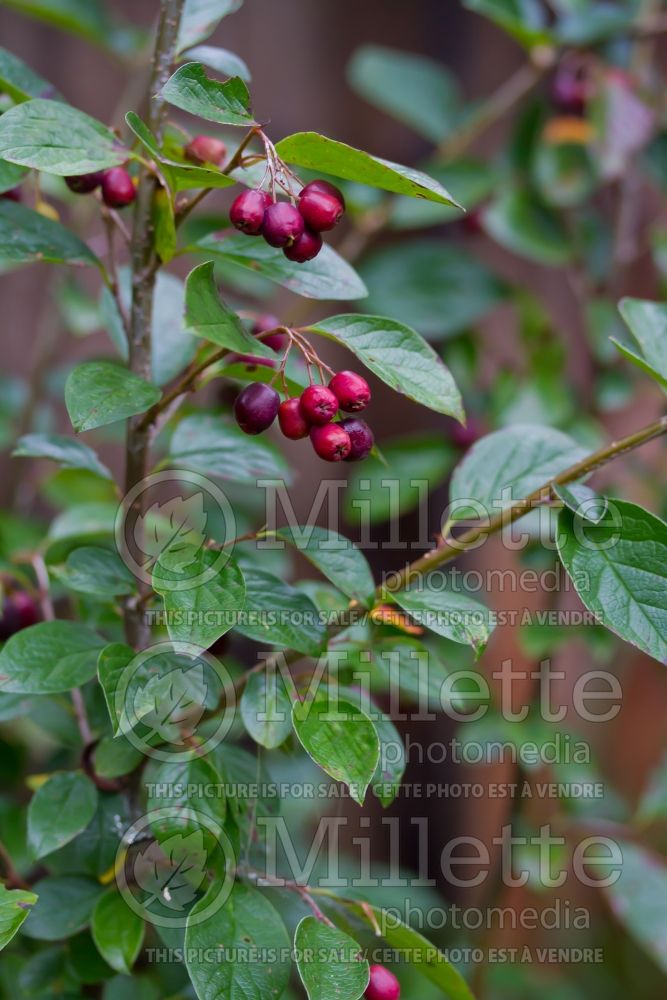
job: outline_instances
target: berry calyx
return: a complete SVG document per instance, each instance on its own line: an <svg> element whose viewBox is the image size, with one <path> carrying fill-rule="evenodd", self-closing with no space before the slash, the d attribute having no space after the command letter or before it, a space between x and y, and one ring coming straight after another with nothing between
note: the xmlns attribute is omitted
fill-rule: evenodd
<svg viewBox="0 0 667 1000"><path fill-rule="evenodd" d="M262 229L265 213L270 200L267 194L258 190L246 190L236 197L230 209L230 219L235 228L249 235L259 235Z"/></svg>
<svg viewBox="0 0 667 1000"><path fill-rule="evenodd" d="M281 430L284 436L292 440L299 440L308 436L310 429L310 425L303 415L301 410L299 398L291 398L280 404L278 415L279 422Z"/></svg>
<svg viewBox="0 0 667 1000"><path fill-rule="evenodd" d="M287 338L286 334L280 333L272 333L267 336L260 336L267 331L273 330L282 325L280 319L276 316L272 314L262 314L255 319L252 328L252 333L265 344L277 353L282 351L285 347Z"/></svg>
<svg viewBox="0 0 667 1000"><path fill-rule="evenodd" d="M197 135L184 148L184 154L187 159L195 163L208 163L219 166L224 162L227 152L227 148L224 142L211 136L201 135Z"/></svg>
<svg viewBox="0 0 667 1000"><path fill-rule="evenodd" d="M346 459L351 449L350 437L344 427L339 423L329 423L323 426L313 426L310 431L310 438L317 455L325 461L336 462Z"/></svg>
<svg viewBox="0 0 667 1000"><path fill-rule="evenodd" d="M89 194L102 184L103 176L103 171L96 172L73 176L69 176L65 178L66 185L71 191L77 194Z"/></svg>
<svg viewBox="0 0 667 1000"><path fill-rule="evenodd" d="M103 202L110 208L122 208L133 202L136 197L136 190L131 176L124 167L115 167L104 171L101 182Z"/></svg>
<svg viewBox="0 0 667 1000"><path fill-rule="evenodd" d="M237 398L234 405L234 415L239 426L246 434L253 435L259 434L270 427L277 415L280 403L279 393L273 387L258 382L249 385L243 389Z"/></svg>
<svg viewBox="0 0 667 1000"><path fill-rule="evenodd" d="M292 205L284 201L271 203L265 211L262 233L267 243L272 246L282 248L291 246L301 237L304 231L304 220L299 211Z"/></svg>
<svg viewBox="0 0 667 1000"><path fill-rule="evenodd" d="M5 641L19 631L37 623L42 619L36 603L30 595L23 591L16 591L5 598L0 619L0 641Z"/></svg>
<svg viewBox="0 0 667 1000"><path fill-rule="evenodd" d="M301 236L290 246L284 248L284 254L290 260L299 263L304 263L316 257L322 248L323 242L320 234L309 229L305 228Z"/></svg>
<svg viewBox="0 0 667 1000"><path fill-rule="evenodd" d="M364 995L367 1000L399 1000L400 996L400 985L396 977L387 969L383 966L379 965L375 965L370 967L370 977L369 984Z"/></svg>
<svg viewBox="0 0 667 1000"><path fill-rule="evenodd" d="M305 389L300 398L300 405L303 416L310 423L318 426L328 424L338 412L338 400L330 389L322 385L311 385Z"/></svg>
<svg viewBox="0 0 667 1000"><path fill-rule="evenodd" d="M345 200L339 189L325 181L319 180L306 185L301 191L299 201L299 211L310 229L317 232L332 230L340 221L345 211Z"/></svg>
<svg viewBox="0 0 667 1000"><path fill-rule="evenodd" d="M329 387L336 397L341 409L347 412L357 412L364 409L369 403L371 396L370 387L364 378L351 371L344 371L338 373L330 380Z"/></svg>
<svg viewBox="0 0 667 1000"><path fill-rule="evenodd" d="M360 461L366 458L373 448L374 442L374 436L372 430L363 419L351 417L341 421L341 425L349 435L351 443L351 449L345 460L351 462Z"/></svg>

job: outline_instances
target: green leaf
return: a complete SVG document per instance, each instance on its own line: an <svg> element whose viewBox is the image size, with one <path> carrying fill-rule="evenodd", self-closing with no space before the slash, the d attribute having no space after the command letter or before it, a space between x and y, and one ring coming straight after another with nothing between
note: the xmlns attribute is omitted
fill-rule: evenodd
<svg viewBox="0 0 667 1000"><path fill-rule="evenodd" d="M326 639L326 631L315 606L307 596L272 574L254 567L244 566L243 570L246 586L246 602L242 618L243 624L236 627L237 631L259 643L292 648L309 655L317 655L321 650Z"/></svg>
<svg viewBox="0 0 667 1000"><path fill-rule="evenodd" d="M382 459L372 456L355 468L349 478L344 497L345 518L352 524L366 517L373 524L396 518L415 509L425 501L425 497L442 482L454 464L456 454L448 439L438 434L411 434L382 443Z"/></svg>
<svg viewBox="0 0 667 1000"><path fill-rule="evenodd" d="M567 507L579 516L594 523L601 522L608 510L608 500L588 487L580 484L575 483L564 486L559 484L553 487L553 494Z"/></svg>
<svg viewBox="0 0 667 1000"><path fill-rule="evenodd" d="M619 310L628 327L639 349L639 355L614 338L610 338L625 357L659 382L663 389L667 389L667 305L657 302L628 298L623 298L619 304Z"/></svg>
<svg viewBox="0 0 667 1000"><path fill-rule="evenodd" d="M94 451L82 442L62 435L34 433L22 436L18 441L12 455L16 457L46 458L56 461L64 468L85 470L112 481L113 477L109 469L100 462Z"/></svg>
<svg viewBox="0 0 667 1000"><path fill-rule="evenodd" d="M380 758L372 782L372 790L385 809L391 804L399 793L402 779L406 765L406 758L403 740L397 730L389 716L381 716L373 720L380 744Z"/></svg>
<svg viewBox="0 0 667 1000"><path fill-rule="evenodd" d="M363 995L369 983L369 963L363 958L360 947L351 937L334 927L330 927L311 915L301 920L296 930L294 942L299 973L310 1000L359 1000Z"/></svg>
<svg viewBox="0 0 667 1000"><path fill-rule="evenodd" d="M353 268L329 245L325 244L316 258L303 264L299 264L289 261L282 252L271 247L263 241L253 240L242 234L220 236L208 235L189 249L214 255L217 259L237 265L281 285L306 298L350 301L365 297L367 293L366 287Z"/></svg>
<svg viewBox="0 0 667 1000"><path fill-rule="evenodd" d="M504 193L483 212L482 221L486 232L504 248L530 260L549 266L563 266L571 261L574 249L572 242L559 214L543 205L527 192L517 190Z"/></svg>
<svg viewBox="0 0 667 1000"><path fill-rule="evenodd" d="M85 431L124 419L132 415L145 412L162 397L160 390L120 365L106 361L90 361L77 366L68 376L65 387L65 402L72 425L77 432Z"/></svg>
<svg viewBox="0 0 667 1000"><path fill-rule="evenodd" d="M155 250L162 263L166 264L173 259L177 249L177 238L173 203L169 191L162 187L158 187L153 197L152 214L152 221L154 233L154 242Z"/></svg>
<svg viewBox="0 0 667 1000"><path fill-rule="evenodd" d="M178 47L179 52L205 39L211 35L222 18L236 11L241 7L243 0L185 0L179 28Z"/></svg>
<svg viewBox="0 0 667 1000"><path fill-rule="evenodd" d="M60 581L68 588L78 593L91 595L108 601L118 596L131 594L137 588L136 580L116 552L96 546L82 546L69 553L64 566L52 568Z"/></svg>
<svg viewBox="0 0 667 1000"><path fill-rule="evenodd" d="M0 160L0 193L4 193L19 185L28 173L28 169L21 166Z"/></svg>
<svg viewBox="0 0 667 1000"><path fill-rule="evenodd" d="M205 850L212 853L218 845L214 834L203 826L196 812L191 811L192 806L207 815L217 824L221 824L225 819L226 802L219 775L210 757L194 757L188 760L174 761L151 761L143 774L144 785L148 788L147 808L150 813L158 813L151 821L151 828L160 845L179 835L188 838L192 833L199 834L201 843ZM210 790L211 794L203 796L201 802L193 803L192 787Z"/></svg>
<svg viewBox="0 0 667 1000"><path fill-rule="evenodd" d="M587 452L567 435L551 428L530 425L515 424L484 436L470 449L454 471L450 487L450 503L453 507L450 516L455 520L482 516L477 505L482 505L489 517L525 497L586 456ZM474 505L465 506L467 499L477 501Z"/></svg>
<svg viewBox="0 0 667 1000"><path fill-rule="evenodd" d="M162 88L161 94L166 102L180 109L205 120L222 124L246 127L255 124L253 117L249 109L250 97L247 86L242 79L235 77L222 83L207 77L201 64L197 63L187 63L179 68Z"/></svg>
<svg viewBox="0 0 667 1000"><path fill-rule="evenodd" d="M133 965L141 949L145 927L143 920L130 908L117 890L112 889L100 897L95 906L92 914L91 931L94 942L102 957L116 972L130 974Z"/></svg>
<svg viewBox="0 0 667 1000"><path fill-rule="evenodd" d="M12 693L49 694L67 691L84 683L95 674L98 653L105 644L104 640L85 625L69 621L46 621L22 630L8 640L0 653L0 691Z"/></svg>
<svg viewBox="0 0 667 1000"><path fill-rule="evenodd" d="M458 247L445 246L441 241L419 240L385 248L370 255L359 269L370 290L362 308L369 313L382 312L408 324L430 339L438 339L458 333L473 325L504 299L504 286L482 265Z"/></svg>
<svg viewBox="0 0 667 1000"><path fill-rule="evenodd" d="M617 843L622 855L620 877L602 890L607 897L616 918L643 950L651 956L663 973L667 973L667 869L658 855L625 839Z"/></svg>
<svg viewBox="0 0 667 1000"><path fill-rule="evenodd" d="M245 435L237 426L218 417L198 413L187 417L179 423L171 439L169 457L171 463L228 481L256 485L258 478L278 478L286 482L290 481L289 467L277 448L269 442Z"/></svg>
<svg viewBox="0 0 667 1000"><path fill-rule="evenodd" d="M190 332L219 346L235 352L275 358L275 352L256 338L249 334L236 313L226 305L219 296L214 278L214 262L208 262L200 265L190 272L186 282L186 324Z"/></svg>
<svg viewBox="0 0 667 1000"><path fill-rule="evenodd" d="M16 106L3 114L0 119L0 158L50 173L63 176L87 173L122 164L128 158L128 152L110 130L90 116L64 103L41 99L34 99Z"/></svg>
<svg viewBox="0 0 667 1000"><path fill-rule="evenodd" d="M546 26L544 10L540 0L463 0L463 5L470 10L487 17L527 48L539 45L548 45L551 39L551 34Z"/></svg>
<svg viewBox="0 0 667 1000"><path fill-rule="evenodd" d="M75 875L45 877L34 885L34 889L38 896L38 902L33 908L31 919L24 925L23 934L32 939L47 941L58 941L71 937L87 926L96 900L103 891L102 886L92 879Z"/></svg>
<svg viewBox="0 0 667 1000"><path fill-rule="evenodd" d="M0 89L11 97L14 102L18 103L39 97L46 92L53 91L51 85L36 73L18 57L0 46Z"/></svg>
<svg viewBox="0 0 667 1000"><path fill-rule="evenodd" d="M233 627L235 616L243 609L245 601L245 587L243 574L231 557L209 580L188 586L188 580L202 576L220 561L220 553L205 549L180 546L178 552L178 567L174 568L174 548L168 548L161 556L153 573L153 587L163 598L168 634L173 641L191 642L206 649Z"/></svg>
<svg viewBox="0 0 667 1000"><path fill-rule="evenodd" d="M81 37L107 50L123 55L136 51L143 41L141 33L135 29L115 24L109 20L104 5L98 0L2 0L3 5Z"/></svg>
<svg viewBox="0 0 667 1000"><path fill-rule="evenodd" d="M21 889L8 890L4 884L0 883L0 949L4 948L12 939L31 912L32 908L39 898L35 893Z"/></svg>
<svg viewBox="0 0 667 1000"><path fill-rule="evenodd" d="M667 523L634 503L613 499L607 517L599 523L582 522L566 508L559 513L557 542L559 555L583 603L610 630L664 664L667 663Z"/></svg>
<svg viewBox="0 0 667 1000"><path fill-rule="evenodd" d="M236 54L226 49L205 45L201 45L189 50L184 56L187 60L201 63L227 77L238 77L248 83L251 79L251 73L245 61Z"/></svg>
<svg viewBox="0 0 667 1000"><path fill-rule="evenodd" d="M310 525L302 527L285 527L278 530L275 536L292 545L343 593L351 599L367 607L372 603L375 590L375 585L371 569L362 551L349 540L336 532L315 526Z"/></svg>
<svg viewBox="0 0 667 1000"><path fill-rule="evenodd" d="M185 328L184 314L185 306L185 289L183 281L174 275L162 271L158 273L154 294L152 316L153 327L152 348L152 379L155 384L161 386L178 376L193 358L198 346L197 342Z"/></svg>
<svg viewBox="0 0 667 1000"><path fill-rule="evenodd" d="M372 721L352 703L342 700L335 701L324 694L319 694L313 699L293 706L292 721L297 737L311 758L331 777L346 784L354 801L363 806L366 793L378 766L380 746L378 735Z"/></svg>
<svg viewBox="0 0 667 1000"><path fill-rule="evenodd" d="M99 777L111 779L132 773L145 759L141 751L137 748L123 735L116 738L105 736L96 745L94 755L94 762L95 772Z"/></svg>
<svg viewBox="0 0 667 1000"><path fill-rule="evenodd" d="M292 730L291 714L292 703L281 674L278 670L271 670L267 668L255 673L250 673L243 693L240 706L241 716L246 729L253 739L262 746L271 749L278 747L288 738Z"/></svg>
<svg viewBox="0 0 667 1000"><path fill-rule="evenodd" d="M290 974L290 942L282 919L268 900L257 890L237 882L225 904L207 919L196 922L198 914L210 904L209 896L219 890L213 885L208 895L196 903L189 915L185 938L186 967L199 1000L251 1000L278 1000L286 989Z"/></svg>
<svg viewBox="0 0 667 1000"><path fill-rule="evenodd" d="M461 422L465 421L460 394L450 372L432 348L412 329L399 322L382 317L346 314L319 321L309 328L342 344L352 351L374 374L391 387L430 409L453 416Z"/></svg>
<svg viewBox="0 0 667 1000"><path fill-rule="evenodd" d="M482 653L487 644L494 627L494 615L487 607L467 594L438 587L432 587L427 577L412 588L397 593L392 596L403 610L409 613L416 623L454 642L471 645L478 656Z"/></svg>
<svg viewBox="0 0 667 1000"><path fill-rule="evenodd" d="M76 265L94 265L100 267L102 263L82 240L59 223L47 218L23 205L3 198L0 202L0 262L9 264L34 262L65 263Z"/></svg>
<svg viewBox="0 0 667 1000"><path fill-rule="evenodd" d="M460 116L460 102L456 81L444 66L427 57L376 45L364 45L355 52L348 66L347 74L350 85L357 93L425 138L437 144L452 131Z"/></svg>
<svg viewBox="0 0 667 1000"><path fill-rule="evenodd" d="M183 190L194 188L223 188L233 186L236 181L212 166L201 166L167 155L160 147L157 139L140 117L135 112L127 112L126 124L142 144L150 156L158 165L162 176L174 195Z"/></svg>
<svg viewBox="0 0 667 1000"><path fill-rule="evenodd" d="M97 808L98 794L93 782L82 772L73 771L54 774L36 791L29 805L27 834L29 847L34 859L40 859L68 843L88 826Z"/></svg>
<svg viewBox="0 0 667 1000"><path fill-rule="evenodd" d="M443 204L456 205L455 200L436 180L417 170L375 157L370 154L313 132L302 132L287 137L279 142L276 147L279 156L289 163L395 193L428 200Z"/></svg>

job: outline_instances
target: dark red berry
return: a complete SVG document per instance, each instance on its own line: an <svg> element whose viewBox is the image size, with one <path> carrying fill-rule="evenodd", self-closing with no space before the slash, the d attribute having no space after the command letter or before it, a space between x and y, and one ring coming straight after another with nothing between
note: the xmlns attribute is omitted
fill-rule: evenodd
<svg viewBox="0 0 667 1000"><path fill-rule="evenodd" d="M73 192L79 194L88 194L95 190L103 182L103 170L91 173L66 177L65 181L69 189Z"/></svg>
<svg viewBox="0 0 667 1000"><path fill-rule="evenodd" d="M479 421L472 417L468 419L466 426L461 425L458 421L454 423L450 434L452 442L459 448L466 449L470 447L485 433Z"/></svg>
<svg viewBox="0 0 667 1000"><path fill-rule="evenodd" d="M301 237L304 231L304 220L297 208L287 202L273 202L266 210L262 230L262 234L269 245L282 248L290 246Z"/></svg>
<svg viewBox="0 0 667 1000"><path fill-rule="evenodd" d="M37 605L31 596L23 591L18 591L7 596L2 607L2 614L0 618L0 641L5 641L17 632L23 629L35 624L42 619Z"/></svg>
<svg viewBox="0 0 667 1000"><path fill-rule="evenodd" d="M246 190L236 197L230 209L230 219L235 228L249 235L257 235L261 233L265 213L270 200L269 196L264 192L257 190Z"/></svg>
<svg viewBox="0 0 667 1000"><path fill-rule="evenodd" d="M247 434L258 435L271 426L278 412L280 401L279 393L272 387L262 383L252 383L243 389L235 401L234 408L235 417L241 429Z"/></svg>
<svg viewBox="0 0 667 1000"><path fill-rule="evenodd" d="M260 336L267 331L274 330L282 325L280 319L276 316L272 314L264 314L257 316L252 327L252 333L265 344L273 350L278 353L282 351L286 345L287 335L282 333L272 333L267 336Z"/></svg>
<svg viewBox="0 0 667 1000"><path fill-rule="evenodd" d="M400 996L400 985L396 977L387 969L383 966L379 965L375 965L370 967L370 977L369 984L364 995L367 1000L399 1000Z"/></svg>
<svg viewBox="0 0 667 1000"><path fill-rule="evenodd" d="M351 443L349 435L340 423L329 423L323 426L313 426L310 431L310 438L315 451L319 457L327 461L336 462L346 459L351 449Z"/></svg>
<svg viewBox="0 0 667 1000"><path fill-rule="evenodd" d="M115 208L122 208L133 202L136 197L136 190L131 176L124 167L115 167L104 171L101 183L103 200L108 207Z"/></svg>
<svg viewBox="0 0 667 1000"><path fill-rule="evenodd" d="M341 421L341 425L349 435L351 443L351 448L346 460L351 462L358 461L365 459L373 448L374 442L374 436L372 431L368 424L363 420L359 418L351 417Z"/></svg>
<svg viewBox="0 0 667 1000"><path fill-rule="evenodd" d="M332 230L340 221L345 211L345 200L339 189L325 181L313 181L304 187L300 193L299 210L309 228L317 232Z"/></svg>
<svg viewBox="0 0 667 1000"><path fill-rule="evenodd" d="M561 67L554 76L551 89L552 102L558 111L566 115L580 116L584 114L589 96L589 89L588 82L583 74L570 67Z"/></svg>
<svg viewBox="0 0 667 1000"><path fill-rule="evenodd" d="M312 385L305 389L300 398L300 405L304 418L314 425L323 425L329 423L338 412L338 400L330 389L322 385Z"/></svg>
<svg viewBox="0 0 667 1000"><path fill-rule="evenodd" d="M357 412L364 409L369 403L371 396L370 387L364 378L351 371L343 371L335 375L329 383L329 387L336 397L341 409L347 412Z"/></svg>
<svg viewBox="0 0 667 1000"><path fill-rule="evenodd" d="M322 248L323 241L321 235L306 228L301 236L290 246L284 248L284 254L290 260L299 263L304 263L316 257Z"/></svg>
<svg viewBox="0 0 667 1000"><path fill-rule="evenodd" d="M1 197L5 199L10 200L17 202L22 202L22 193L21 188L17 186L2 193Z"/></svg>
<svg viewBox="0 0 667 1000"><path fill-rule="evenodd" d="M184 148L184 154L187 159L195 163L208 163L220 166L224 162L227 152L227 148L224 142L211 136L200 135L193 138Z"/></svg>
<svg viewBox="0 0 667 1000"><path fill-rule="evenodd" d="M284 436L292 440L298 440L306 437L309 433L311 424L304 417L301 410L299 398L292 398L281 403L278 414L279 422L281 430Z"/></svg>

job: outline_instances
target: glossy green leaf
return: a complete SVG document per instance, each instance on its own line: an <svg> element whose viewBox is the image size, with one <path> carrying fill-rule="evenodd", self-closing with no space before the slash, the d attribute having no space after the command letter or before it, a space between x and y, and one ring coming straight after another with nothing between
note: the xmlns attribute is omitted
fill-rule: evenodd
<svg viewBox="0 0 667 1000"><path fill-rule="evenodd" d="M286 482L290 481L289 467L277 448L271 442L255 437L248 437L235 425L218 417L205 414L192 414L179 423L171 439L169 457L171 463L228 481L256 485L258 478L278 478Z"/></svg>
<svg viewBox="0 0 667 1000"><path fill-rule="evenodd" d="M657 380L663 388L667 390L667 305L657 302L628 298L623 298L619 304L619 310L628 327L639 350L638 354L614 338L610 338L626 358Z"/></svg>
<svg viewBox="0 0 667 1000"><path fill-rule="evenodd" d="M111 131L92 117L64 103L41 99L34 99L15 106L0 117L0 158L50 173L60 175L82 174L121 164L127 159L128 153Z"/></svg>
<svg viewBox="0 0 667 1000"><path fill-rule="evenodd" d="M145 760L143 753L130 742L126 737L122 735L116 738L109 736L102 737L95 748L94 757L95 773L102 778L112 779L130 774L138 768Z"/></svg>
<svg viewBox="0 0 667 1000"><path fill-rule="evenodd" d="M367 607L373 600L375 585L371 569L362 551L349 540L336 532L315 526L293 527L285 527L278 530L276 536L292 545L345 595Z"/></svg>
<svg viewBox="0 0 667 1000"><path fill-rule="evenodd" d="M293 726L299 740L311 758L331 777L347 786L354 801L362 805L378 764L380 747L379 738L373 723L364 712L348 701L331 699L320 693L311 700L294 705L292 713Z"/></svg>
<svg viewBox="0 0 667 1000"><path fill-rule="evenodd" d="M244 998L260 1000L278 1000L286 989L290 974L290 941L281 917L262 893L237 881L227 902L207 919L195 924L195 918L210 902L208 895L194 905L189 917L185 938L186 963L198 1000L240 1000ZM217 887L213 886L209 894L217 892Z"/></svg>
<svg viewBox="0 0 667 1000"><path fill-rule="evenodd" d="M509 191L503 194L484 211L482 221L485 231L505 249L530 260L549 266L563 266L572 259L574 247L569 235L559 215L526 192L518 191Z"/></svg>
<svg viewBox="0 0 667 1000"><path fill-rule="evenodd" d="M459 95L456 82L444 66L427 57L377 45L364 45L355 52L348 66L347 75L352 88L364 98L426 138L437 144L451 131L460 116Z"/></svg>
<svg viewBox="0 0 667 1000"><path fill-rule="evenodd" d="M187 63L180 67L166 83L161 92L163 98L168 103L199 118L223 124L247 127L255 123L250 110L250 97L246 84L238 77L231 78L223 83L207 77L201 64L197 63Z"/></svg>
<svg viewBox="0 0 667 1000"><path fill-rule="evenodd" d="M372 719L380 742L380 756L376 771L373 777L372 790L385 808L391 804L399 793L402 779L406 765L406 758L403 740L389 716L383 716Z"/></svg>
<svg viewBox="0 0 667 1000"><path fill-rule="evenodd" d="M412 329L399 322L384 317L347 314L319 321L309 328L342 344L352 351L360 360L384 382L409 398L437 412L448 414L463 422L464 416L460 394L450 372L432 348Z"/></svg>
<svg viewBox="0 0 667 1000"><path fill-rule="evenodd" d="M28 808L28 844L34 859L39 859L63 846L72 840L87 827L96 811L98 798L97 790L91 780L83 772L73 771L53 774L35 793Z"/></svg>
<svg viewBox="0 0 667 1000"><path fill-rule="evenodd" d="M463 5L470 10L487 17L528 49L536 45L548 45L551 39L551 34L546 25L544 8L539 0L463 0Z"/></svg>
<svg viewBox="0 0 667 1000"><path fill-rule="evenodd" d="M455 519L478 518L482 515L479 505L491 516L515 502L528 496L559 474L585 457L586 451L567 435L552 428L515 424L484 436L470 449L453 472L450 488L451 517ZM465 500L472 500L476 503L466 506Z"/></svg>
<svg viewBox="0 0 667 1000"><path fill-rule="evenodd" d="M359 945L349 936L336 928L326 925L311 915L301 920L296 930L294 943L299 973L309 1000L359 1000L363 995L369 983L369 963L363 957Z"/></svg>
<svg viewBox="0 0 667 1000"><path fill-rule="evenodd" d="M246 602L241 625L237 626L237 631L261 644L276 645L295 649L305 654L316 655L322 648L326 638L326 631L315 606L307 596L272 574L263 570L244 566L243 570L246 586Z"/></svg>
<svg viewBox="0 0 667 1000"><path fill-rule="evenodd" d="M100 884L92 879L77 875L48 876L37 882L34 887L38 900L32 911L31 919L24 926L22 932L27 937L44 941L58 941L71 937L88 925L95 902L104 890Z"/></svg>
<svg viewBox="0 0 667 1000"><path fill-rule="evenodd" d="M189 274L186 284L186 325L190 332L219 346L235 352L275 358L275 352L249 333L236 313L226 305L219 295L214 277L214 263L208 262L198 266Z"/></svg>
<svg viewBox="0 0 667 1000"><path fill-rule="evenodd" d="M158 272L153 301L152 378L155 384L161 386L178 376L193 358L199 345L186 329L184 317L185 303L185 289L183 281L174 275L164 272Z"/></svg>
<svg viewBox="0 0 667 1000"><path fill-rule="evenodd" d="M145 926L143 920L130 908L117 890L112 889L99 898L92 913L91 930L93 939L98 950L107 963L117 972L129 974L142 946Z"/></svg>
<svg viewBox="0 0 667 1000"><path fill-rule="evenodd" d="M615 499L610 502L610 511L606 518L597 524L580 521L566 508L559 513L557 538L559 555L583 603L610 630L664 664L667 663L667 524L641 507L625 501Z"/></svg>
<svg viewBox="0 0 667 1000"><path fill-rule="evenodd" d="M104 640L89 628L81 623L68 621L46 621L22 630L11 637L0 652L0 691L14 693L49 694L67 691L86 682L94 675L99 652L105 644Z"/></svg>
<svg viewBox="0 0 667 1000"><path fill-rule="evenodd" d="M39 213L7 199L1 199L0 204L0 262L9 264L34 262L65 263L76 265L90 265L101 266L100 261L81 239L59 223L45 217Z"/></svg>
<svg viewBox="0 0 667 1000"><path fill-rule="evenodd" d="M136 580L116 552L104 548L92 546L82 546L69 553L63 566L54 568L59 580L69 589L81 594L86 594L109 601L119 596L131 594L137 587Z"/></svg>
<svg viewBox="0 0 667 1000"><path fill-rule="evenodd" d="M250 673L241 700L240 709L243 722L247 731L258 744L269 749L277 748L288 738L292 730L291 714L292 703L280 671L264 669L258 672Z"/></svg>
<svg viewBox="0 0 667 1000"><path fill-rule="evenodd" d="M12 939L31 912L32 908L37 901L38 897L35 893L22 889L9 890L0 882L0 950L4 948Z"/></svg>
<svg viewBox="0 0 667 1000"><path fill-rule="evenodd" d="M179 52L205 39L211 35L222 18L236 11L241 7L243 0L185 0L180 23L178 42L178 48Z"/></svg>
<svg viewBox="0 0 667 1000"><path fill-rule="evenodd" d="M185 53L183 57L189 61L194 61L204 64L218 73L227 77L239 77L247 83L251 80L251 73L245 61L236 54L226 49L207 45L199 45Z"/></svg>
<svg viewBox="0 0 667 1000"><path fill-rule="evenodd" d="M29 169L0 159L0 193L4 193L19 185L26 176Z"/></svg>
<svg viewBox="0 0 667 1000"><path fill-rule="evenodd" d="M159 400L161 394L160 390L120 365L106 361L90 361L77 366L69 375L65 387L65 402L72 425L77 432L85 431L121 420L133 415L144 412Z"/></svg>
<svg viewBox="0 0 667 1000"><path fill-rule="evenodd" d="M24 436L19 439L13 452L13 457L47 458L57 462L64 468L85 470L111 480L113 476L109 469L100 462L95 452L81 441L61 435L32 433Z"/></svg>
<svg viewBox="0 0 667 1000"><path fill-rule="evenodd" d="M157 814L151 819L151 830L160 844L165 844L176 836L189 837L196 833L201 844L207 852L215 850L216 842L214 834L203 825L196 813L201 812L211 818L215 824L222 824L225 818L226 804L224 790L211 757L194 757L188 760L174 761L151 760L141 776L148 791L147 804L148 812ZM192 788L208 789L210 794L201 796L201 801L194 802Z"/></svg>
<svg viewBox="0 0 667 1000"><path fill-rule="evenodd" d="M42 96L48 92L52 92L54 88L18 57L6 49L0 47L0 89L18 103Z"/></svg>
<svg viewBox="0 0 667 1000"><path fill-rule="evenodd" d="M663 973L667 973L667 869L662 858L643 847L626 840L617 843L622 855L621 876L603 889L616 918L643 950L651 956Z"/></svg>
<svg viewBox="0 0 667 1000"><path fill-rule="evenodd" d="M326 243L316 258L303 264L299 264L289 261L280 250L271 247L263 241L253 240L242 234L221 236L208 235L190 249L212 255L217 259L234 264L284 286L296 294L313 299L350 301L365 297L367 293L366 287L356 272L331 246Z"/></svg>
<svg viewBox="0 0 667 1000"><path fill-rule="evenodd" d="M411 588L399 592L393 595L394 599L404 611L408 612L417 624L458 643L471 645L479 656L487 644L494 627L494 615L487 607L467 594L462 592L433 586L427 576Z"/></svg>
<svg viewBox="0 0 667 1000"><path fill-rule="evenodd" d="M341 142L333 140L314 132L304 132L288 136L275 146L280 157L289 163L395 193L425 199L443 204L456 205L454 199L437 181L418 170L378 158Z"/></svg>

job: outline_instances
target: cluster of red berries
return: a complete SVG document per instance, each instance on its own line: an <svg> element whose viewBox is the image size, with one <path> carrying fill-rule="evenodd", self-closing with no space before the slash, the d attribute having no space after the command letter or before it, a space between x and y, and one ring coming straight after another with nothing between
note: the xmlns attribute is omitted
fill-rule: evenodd
<svg viewBox="0 0 667 1000"><path fill-rule="evenodd" d="M133 202L136 197L136 189L132 177L124 167L114 167L106 170L80 175L65 177L66 183L71 191L77 194L90 194L101 186L102 199L109 208L122 208Z"/></svg>
<svg viewBox="0 0 667 1000"><path fill-rule="evenodd" d="M340 222L345 210L345 200L340 190L325 180L315 180L301 189L297 205L284 201L278 201L267 192L258 189L246 190L235 199L230 211L231 222L239 230L248 235L262 235L269 245L282 249L288 259L301 264L316 257L323 245L321 233L332 229Z"/></svg>
<svg viewBox="0 0 667 1000"><path fill-rule="evenodd" d="M381 965L373 965L370 969L370 977L369 984L364 995L367 1000L399 1000L400 996L400 985L396 977L387 969Z"/></svg>
<svg viewBox="0 0 667 1000"><path fill-rule="evenodd" d="M334 421L339 409L347 413L357 413L368 405L371 395L366 379L352 372L344 371L334 375L328 386L320 384L310 384L299 397L289 398L282 402L276 389L264 383L252 383L244 388L235 401L234 412L238 424L245 433L253 435L260 434L271 426L277 416L283 435L292 440L298 440L309 436L316 454L326 461L358 461L367 457L374 444L374 436L367 423L356 416Z"/></svg>

